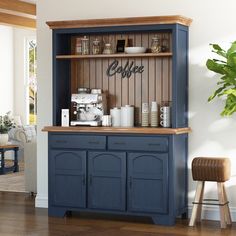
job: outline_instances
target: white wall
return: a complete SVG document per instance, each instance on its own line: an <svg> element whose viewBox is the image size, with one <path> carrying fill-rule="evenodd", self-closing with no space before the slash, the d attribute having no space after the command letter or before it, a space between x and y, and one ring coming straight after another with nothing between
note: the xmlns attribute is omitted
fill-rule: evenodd
<svg viewBox="0 0 236 236"><path fill-rule="evenodd" d="M52 39L51 32L45 22L51 20L68 20L94 18L160 15L175 15L180 14L192 18L193 22L190 28L190 49L189 72L189 80L190 86L189 91L190 125L193 131L189 138L189 167L194 156L227 156L231 157L232 163L232 180L227 185L231 209L234 214L234 220L236 220L236 181L235 177L236 173L236 141L235 143L236 126L235 115L231 118L222 118L219 114L223 106L223 101L217 101L210 104L206 100L215 88L216 80L213 74L207 71L205 64L207 58L213 56L208 44L214 42L226 45L235 40L235 23L231 18L235 14L236 2L232 0L226 2L210 0L202 0L196 1L182 0L178 1L168 0L164 1L156 0L151 0L147 1L141 0L122 0L118 1L100 0L99 2L90 0L85 1L79 0L60 1L59 5L57 0L49 0L47 1L38 1L37 6L38 19L37 23L38 31L38 82L39 88L38 103L38 192L36 203L37 206L47 206L47 134L40 131L43 126L52 124ZM195 186L189 174L189 203L191 204ZM205 211L206 217L214 218L219 216L211 207L209 211ZM210 195L216 193L213 185L207 185L206 192Z"/></svg>
<svg viewBox="0 0 236 236"><path fill-rule="evenodd" d="M13 69L13 27L3 26L0 25L0 115L4 114L9 111L13 111L13 78L14 80L13 74L14 70Z"/></svg>
<svg viewBox="0 0 236 236"><path fill-rule="evenodd" d="M35 30L31 30L18 28L14 28L14 114L16 115L20 115L23 124L26 124L27 120L26 95L26 81L25 73L26 59L27 55L26 54L26 41L27 39L36 38L36 32Z"/></svg>

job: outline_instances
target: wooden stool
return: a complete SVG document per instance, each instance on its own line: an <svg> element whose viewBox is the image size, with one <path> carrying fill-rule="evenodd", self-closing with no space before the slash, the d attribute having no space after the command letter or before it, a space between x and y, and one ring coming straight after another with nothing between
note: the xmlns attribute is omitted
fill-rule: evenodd
<svg viewBox="0 0 236 236"><path fill-rule="evenodd" d="M228 203L229 203L227 197L224 184L225 181L229 180L230 176L230 160L227 158L209 158L199 157L193 159L192 164L192 174L193 180L198 181L194 200L191 218L188 226L194 226L196 222L200 222L201 218L202 205L219 205L220 210L220 214L221 228L226 228L226 224L230 225L232 223ZM212 181L217 182L218 196L218 200L210 199L203 199L205 181ZM209 203L210 200L214 201L218 201L218 203Z"/></svg>

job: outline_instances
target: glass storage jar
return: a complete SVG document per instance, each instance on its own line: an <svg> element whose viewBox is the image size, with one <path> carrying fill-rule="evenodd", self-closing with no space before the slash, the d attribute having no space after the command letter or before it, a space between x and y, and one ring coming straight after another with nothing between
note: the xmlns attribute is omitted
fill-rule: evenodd
<svg viewBox="0 0 236 236"><path fill-rule="evenodd" d="M100 54L100 42L97 38L93 41L92 46L92 54L97 55L95 54Z"/></svg>
<svg viewBox="0 0 236 236"><path fill-rule="evenodd" d="M161 52L161 47L159 38L156 36L155 35L152 39L151 48L151 52L153 53L157 53Z"/></svg>
<svg viewBox="0 0 236 236"><path fill-rule="evenodd" d="M85 36L81 39L82 51L82 55L88 55L89 53L89 39Z"/></svg>
<svg viewBox="0 0 236 236"><path fill-rule="evenodd" d="M111 43L105 43L104 47L103 54L112 54L112 48Z"/></svg>

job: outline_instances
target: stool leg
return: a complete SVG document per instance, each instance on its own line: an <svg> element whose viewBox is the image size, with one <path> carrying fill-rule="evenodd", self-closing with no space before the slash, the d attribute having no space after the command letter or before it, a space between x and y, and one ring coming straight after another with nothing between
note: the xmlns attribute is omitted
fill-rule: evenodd
<svg viewBox="0 0 236 236"><path fill-rule="evenodd" d="M201 220L202 206L203 199L204 193L205 182L203 180L202 185L200 196L199 202L200 204L199 203L197 213L196 220L198 222L202 221Z"/></svg>
<svg viewBox="0 0 236 236"><path fill-rule="evenodd" d="M194 226L196 221L197 214L199 210L198 211L199 206L202 206L199 204L193 204L193 206L191 218L189 224L189 226ZM201 196L202 190L204 183L203 181L198 181L197 186L196 192L195 195L194 202L199 203Z"/></svg>
<svg viewBox="0 0 236 236"><path fill-rule="evenodd" d="M225 216L227 224L230 225L232 224L231 216L229 208L229 204L227 203L225 206ZM225 186L223 183L223 190L224 202L228 202L227 194L226 193Z"/></svg>
<svg viewBox="0 0 236 236"><path fill-rule="evenodd" d="M224 199L223 188L223 184L221 182L217 182L218 196L219 200L219 204L224 204ZM221 228L226 228L225 216L224 205L223 206L221 205L219 206L220 210L220 218Z"/></svg>

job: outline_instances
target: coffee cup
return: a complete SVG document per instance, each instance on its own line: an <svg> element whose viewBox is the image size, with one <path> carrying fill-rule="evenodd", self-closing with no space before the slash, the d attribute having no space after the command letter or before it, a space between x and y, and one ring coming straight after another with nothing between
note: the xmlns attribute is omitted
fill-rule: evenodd
<svg viewBox="0 0 236 236"><path fill-rule="evenodd" d="M163 127L167 127L165 128L170 127L170 121L164 120L163 120L159 122L161 123L159 124Z"/></svg>
<svg viewBox="0 0 236 236"><path fill-rule="evenodd" d="M162 106L160 109L160 111L164 113L165 112L166 113L170 113L170 107L168 106Z"/></svg>
<svg viewBox="0 0 236 236"><path fill-rule="evenodd" d="M168 113L162 113L161 115L160 113L160 118L164 120L170 120L170 114Z"/></svg>

